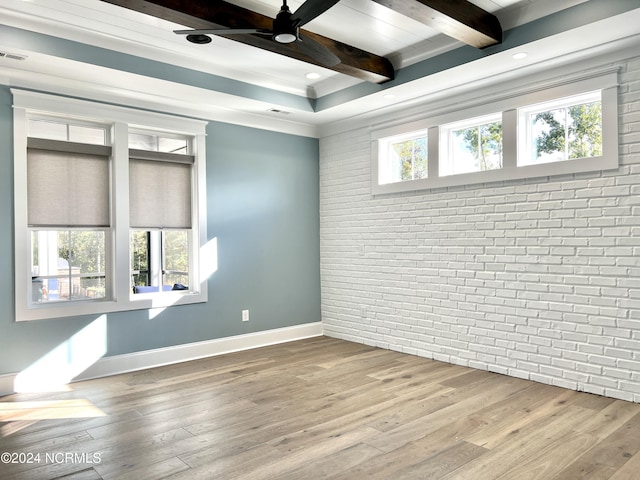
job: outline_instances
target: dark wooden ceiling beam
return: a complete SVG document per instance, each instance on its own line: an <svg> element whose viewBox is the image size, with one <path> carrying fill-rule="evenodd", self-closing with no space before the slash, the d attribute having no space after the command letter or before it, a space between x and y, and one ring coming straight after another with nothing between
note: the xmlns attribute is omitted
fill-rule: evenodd
<svg viewBox="0 0 640 480"><path fill-rule="evenodd" d="M101 0L107 3L116 5L192 28L197 29L236 28L245 28L272 29L272 18L234 5L221 0L199 1L179 0ZM325 46L342 61L331 68L323 65L296 48L296 43L288 44L280 44L265 36L251 34L229 35L219 35L232 40L313 64L373 83L382 83L393 79L395 75L394 68L388 59L301 29L301 32Z"/></svg>
<svg viewBox="0 0 640 480"><path fill-rule="evenodd" d="M404 15L418 21L462 42L477 48L484 48L502 42L502 29L499 21L496 17L466 0L372 0L375 2Z"/></svg>

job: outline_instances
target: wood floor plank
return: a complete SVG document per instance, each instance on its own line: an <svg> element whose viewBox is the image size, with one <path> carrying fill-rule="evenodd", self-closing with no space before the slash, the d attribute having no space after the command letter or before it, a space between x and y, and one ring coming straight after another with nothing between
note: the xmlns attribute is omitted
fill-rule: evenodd
<svg viewBox="0 0 640 480"><path fill-rule="evenodd" d="M17 450L26 450L33 447L38 447L45 446L65 438L73 439L78 436L84 438L87 433L86 430L90 428L94 428L115 423L126 422L141 418L140 414L134 410L130 410L118 414L73 421L63 420L43 420L30 425L14 434L0 438L0 448L6 450L10 448Z"/></svg>
<svg viewBox="0 0 640 480"><path fill-rule="evenodd" d="M339 473L349 469L356 465L366 463L380 455L380 451L366 444L359 443L341 450L332 455L317 459L316 461L304 464L297 468L284 472L276 477L280 480L321 479L333 478Z"/></svg>
<svg viewBox="0 0 640 480"><path fill-rule="evenodd" d="M590 435L576 432L570 432L558 439L545 445L531 456L496 479L498 480L509 480L513 479L524 480L546 480L553 477L573 463L576 456L590 448L597 442L596 438Z"/></svg>
<svg viewBox="0 0 640 480"><path fill-rule="evenodd" d="M619 469L615 469L615 473L610 477L609 476L610 480L637 480L640 475L640 454L635 454L623 465Z"/></svg>
<svg viewBox="0 0 640 480"><path fill-rule="evenodd" d="M0 464L0 480L212 480L317 480L412 480L417 479L440 480L637 480L640 465L640 405L528 381L326 337L314 338L72 384L68 391L11 395L0 399L0 452L99 452L101 462L53 462L37 464Z"/></svg>
<svg viewBox="0 0 640 480"><path fill-rule="evenodd" d="M533 401L529 398L519 403L520 408L510 414L501 417L495 422L469 436L466 440L479 445L491 449L495 448L512 438L514 434L545 419L558 414L565 410L567 399L575 396L573 391L564 391L556 387L540 388L536 387Z"/></svg>
<svg viewBox="0 0 640 480"><path fill-rule="evenodd" d="M640 445L640 414L636 414L628 419L620 426L588 450L574 456L574 462L557 476L558 479L565 478L569 475L576 475L580 472L613 472L624 469L632 458L639 457ZM640 477L640 471L636 471L636 478ZM605 426L602 431L606 432L610 430ZM637 463L637 458L632 464ZM619 475L624 477L624 472Z"/></svg>
<svg viewBox="0 0 640 480"><path fill-rule="evenodd" d="M181 472L189 470L190 467L177 457L170 457L172 458L151 464L145 464L141 467L130 470L125 473L120 471L115 473L114 476L118 480L157 480Z"/></svg>
<svg viewBox="0 0 640 480"><path fill-rule="evenodd" d="M612 434L635 416L638 412L637 405L627 402L618 400L614 400L601 410L596 413L588 420L576 428L577 431L597 436L602 440Z"/></svg>
<svg viewBox="0 0 640 480"><path fill-rule="evenodd" d="M428 480L441 477L459 468L474 459L479 457L485 453L486 449L464 441L460 441L448 447L443 449L434 455L410 466L405 466L394 474L394 480Z"/></svg>
<svg viewBox="0 0 640 480"><path fill-rule="evenodd" d="M420 403L407 414L405 409L398 409L385 418L372 422L371 426L384 434L371 439L367 443L384 451L389 451L399 447L412 440L419 439L444 426L452 423L469 413L473 408L485 408L489 404L497 402L521 389L526 387L526 383L511 378L489 375L484 383L454 390L439 397L429 398L428 402Z"/></svg>
<svg viewBox="0 0 640 480"><path fill-rule="evenodd" d="M574 431L575 426L586 420L592 414L590 410L569 405L564 407L562 411L552 414L522 428L513 430L509 438L483 455L442 478L448 480L464 478L487 478L496 479L527 461L548 445L561 439ZM536 468L541 464L545 464L546 460L543 456L532 467Z"/></svg>

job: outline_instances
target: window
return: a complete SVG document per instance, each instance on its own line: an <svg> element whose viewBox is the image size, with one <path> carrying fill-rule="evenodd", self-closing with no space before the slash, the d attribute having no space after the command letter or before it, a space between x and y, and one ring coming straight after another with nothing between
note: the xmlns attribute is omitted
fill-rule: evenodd
<svg viewBox="0 0 640 480"><path fill-rule="evenodd" d="M413 132L393 137L387 138L380 142L380 149L383 150L382 159L379 169L379 183L383 184L427 178L428 174L428 152L427 131Z"/></svg>
<svg viewBox="0 0 640 480"><path fill-rule="evenodd" d="M518 165L529 165L552 162L564 161L573 159L594 157L602 155L602 113L601 92L597 91L581 95L564 98L526 107L519 109L519 122L521 126L520 136L522 143L518 157Z"/></svg>
<svg viewBox="0 0 640 480"><path fill-rule="evenodd" d="M484 92L476 91L469 95L469 107L449 111L444 103L438 115L407 124L372 132L372 194L384 194L415 190L609 169L618 168L617 68L590 73L584 78L570 79L564 78L548 82L544 88L538 84L519 89L515 93L492 91L493 102L485 104L478 103L477 99L485 97ZM415 125L422 125L419 132Z"/></svg>
<svg viewBox="0 0 640 480"><path fill-rule="evenodd" d="M16 263L16 311L18 320L25 320L166 306L207 301L206 278L199 278L200 249L206 243L204 134L205 122L17 90L12 90L14 97L14 140ZM135 287L144 287L139 295Z"/></svg>
<svg viewBox="0 0 640 480"><path fill-rule="evenodd" d="M32 303L74 301L89 299L103 299L108 297L107 288L106 230L88 230L84 229L54 230L31 229L31 248L32 268L31 297Z"/></svg>
<svg viewBox="0 0 640 480"><path fill-rule="evenodd" d="M158 134L130 133L129 138L129 164L130 232L130 251L132 262L132 292L137 293L160 293L166 291L189 290L189 259L192 242L192 218L191 209L192 187L192 165L195 159L190 153L188 138ZM144 147L142 151L134 147Z"/></svg>
<svg viewBox="0 0 640 480"><path fill-rule="evenodd" d="M145 231L131 230L130 244L132 289L134 293L153 293L172 290L187 290L190 282L189 277L190 230Z"/></svg>
<svg viewBox="0 0 640 480"><path fill-rule="evenodd" d="M38 118L28 122L27 159L27 219L30 236L31 295L27 294L33 303L72 301L107 298L107 236L110 226L110 200L109 185L111 148L106 146L107 134L105 126L79 125L61 121Z"/></svg>
<svg viewBox="0 0 640 480"><path fill-rule="evenodd" d="M483 171L502 168L502 123L501 114L493 114L493 115L461 121L440 127L441 135L441 145L445 148L441 150L439 171L441 176Z"/></svg>
<svg viewBox="0 0 640 480"><path fill-rule="evenodd" d="M63 119L45 118L39 118L30 118L28 122L28 136L31 138L37 138L64 141L98 145L108 145L108 129L106 126L77 122L75 123L69 123Z"/></svg>

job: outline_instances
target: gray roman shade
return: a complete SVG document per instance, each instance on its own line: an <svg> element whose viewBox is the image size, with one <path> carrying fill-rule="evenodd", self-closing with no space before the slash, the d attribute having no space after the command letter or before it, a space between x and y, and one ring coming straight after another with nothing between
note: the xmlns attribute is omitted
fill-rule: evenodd
<svg viewBox="0 0 640 480"><path fill-rule="evenodd" d="M167 228L186 229L191 228L191 201L193 156L129 149L129 188L130 224L131 228Z"/></svg>
<svg viewBox="0 0 640 480"><path fill-rule="evenodd" d="M109 160L111 153L111 147L69 142L29 138L27 152L27 176L28 224L32 226L53 227L104 227L110 225L110 192L109 188L110 174Z"/></svg>

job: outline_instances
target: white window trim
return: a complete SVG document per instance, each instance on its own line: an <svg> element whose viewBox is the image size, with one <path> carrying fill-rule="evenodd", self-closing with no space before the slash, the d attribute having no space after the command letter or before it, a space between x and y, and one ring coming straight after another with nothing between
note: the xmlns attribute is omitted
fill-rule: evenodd
<svg viewBox="0 0 640 480"><path fill-rule="evenodd" d="M533 153L529 145L532 140L532 126L530 120L530 115L535 112L540 112L547 111L558 108L565 108L582 103L589 103L595 101L595 97L598 97L602 105L602 98L601 91L593 91L578 95L561 98L562 102L556 101L548 101L525 107L518 110L518 166L524 166L557 162L558 160L547 160L538 162L532 161L531 154Z"/></svg>
<svg viewBox="0 0 640 480"><path fill-rule="evenodd" d="M207 122L94 102L14 89L10 89L13 95L14 119L14 212L15 234L15 299L16 321L24 321L80 315L89 315L140 309L165 308L170 306L206 302L208 298L208 280L203 272L201 254L206 248L207 241L206 214L206 162L205 143ZM118 187L118 193L112 196L112 250L111 255L112 299L53 303L30 308L28 294L31 280L30 261L30 243L27 216L27 115L35 113L50 116L58 116L103 123L112 125L112 189ZM128 128L182 134L194 137L193 154L195 158L192 194L198 205L192 211L193 247L190 253L190 272L194 272L195 284L189 292L167 292L160 294L133 294L130 286L128 183L129 167Z"/></svg>
<svg viewBox="0 0 640 480"><path fill-rule="evenodd" d="M499 99L490 103L457 108L452 111L404 124L378 130L371 132L372 183L372 195L380 195L465 185L558 175L591 171L615 169L619 167L618 144L618 69L614 68L584 75L581 79L572 77L570 81L554 83L547 82L544 86L514 89L511 96L508 91ZM602 92L603 156L531 165L517 166L518 146L518 108L598 90ZM503 169L439 176L439 152L441 147L440 126L490 114L502 111L503 143ZM390 183L379 183L379 140L428 127L428 178ZM483 91L477 91L477 97L482 99Z"/></svg>

